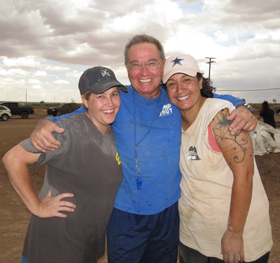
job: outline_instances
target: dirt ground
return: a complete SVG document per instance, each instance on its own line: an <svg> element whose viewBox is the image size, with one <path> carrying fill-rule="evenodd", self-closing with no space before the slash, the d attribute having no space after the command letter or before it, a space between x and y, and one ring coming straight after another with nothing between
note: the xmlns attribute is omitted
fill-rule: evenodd
<svg viewBox="0 0 280 263"><path fill-rule="evenodd" d="M5 263L9 262L14 263L20 262L23 243L27 227L30 217L30 213L25 207L22 202L13 189L8 179L2 160L3 155L12 147L29 136L34 129L38 120L46 116L46 109L35 109L36 114L29 117L29 119L22 119L18 116L14 116L6 122L0 121L0 198L0 262ZM280 263L280 153L271 153L263 156L256 156L256 158L260 172L270 203L270 212L274 244L270 258L269 263ZM44 166L37 168L30 165L30 170L34 187L38 193L43 183ZM275 116L278 125L280 129L280 116ZM107 262L105 254L101 261L103 263Z"/></svg>

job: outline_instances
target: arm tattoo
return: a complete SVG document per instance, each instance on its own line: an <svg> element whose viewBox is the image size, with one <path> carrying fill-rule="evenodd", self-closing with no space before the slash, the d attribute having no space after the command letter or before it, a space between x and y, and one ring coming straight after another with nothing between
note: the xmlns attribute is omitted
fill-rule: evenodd
<svg viewBox="0 0 280 263"><path fill-rule="evenodd" d="M215 123L213 130L214 130L215 138L218 144L218 146L222 149L223 147L223 152L224 156L230 157L230 159L236 163L240 163L244 160L245 156L247 153L247 144L249 140L249 134L244 132L243 130L240 131L234 135L231 135L229 130L228 129L231 123L231 122L226 119L228 115L224 113L224 109L218 114L216 115L214 119ZM228 164L231 165L231 160Z"/></svg>

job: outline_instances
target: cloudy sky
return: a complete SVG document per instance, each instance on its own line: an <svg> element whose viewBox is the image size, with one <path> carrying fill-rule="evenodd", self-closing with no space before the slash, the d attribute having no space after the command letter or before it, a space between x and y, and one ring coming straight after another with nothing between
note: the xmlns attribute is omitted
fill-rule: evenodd
<svg viewBox="0 0 280 263"><path fill-rule="evenodd" d="M208 76L209 66L207 57L212 57L215 62L211 64L211 78L215 87L222 93L233 94L250 102L262 102L264 98L271 102L275 99L280 102L280 0L274 0L158 0L5 0L0 0L0 101L55 102L81 102L77 86L79 77L86 68L100 65L112 68L121 82L129 84L123 58L123 50L126 43L133 35L145 33L154 36L162 42L167 57L177 53L190 54L196 58L202 71Z"/></svg>

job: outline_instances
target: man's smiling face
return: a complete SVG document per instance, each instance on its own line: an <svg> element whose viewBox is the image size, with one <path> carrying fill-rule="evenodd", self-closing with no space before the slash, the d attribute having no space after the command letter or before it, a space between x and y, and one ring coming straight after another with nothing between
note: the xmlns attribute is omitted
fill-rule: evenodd
<svg viewBox="0 0 280 263"><path fill-rule="evenodd" d="M164 61L161 60L156 45L149 43L142 43L136 44L131 46L128 53L128 61L126 65L127 70L129 79L136 92L142 96L146 98L150 98L157 97L159 94L160 85L163 75ZM133 63L140 64L140 68L136 69L133 68ZM154 68L150 68L146 65L155 63L157 66Z"/></svg>

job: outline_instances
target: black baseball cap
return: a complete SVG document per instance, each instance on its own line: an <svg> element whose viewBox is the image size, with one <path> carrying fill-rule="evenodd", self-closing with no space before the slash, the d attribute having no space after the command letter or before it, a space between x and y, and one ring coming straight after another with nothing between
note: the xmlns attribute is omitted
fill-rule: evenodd
<svg viewBox="0 0 280 263"><path fill-rule="evenodd" d="M118 81L117 80L114 73L111 69L104 67L98 66L87 69L82 75L80 76L78 87L79 85L80 94L83 95L88 91L92 93L99 94L104 92L109 89L113 87L119 87L122 91L127 92L128 90L126 86L122 84Z"/></svg>

